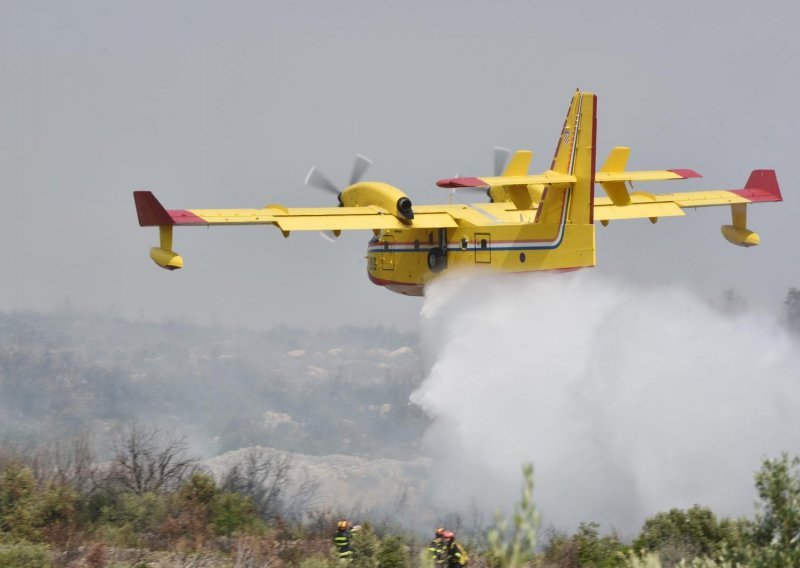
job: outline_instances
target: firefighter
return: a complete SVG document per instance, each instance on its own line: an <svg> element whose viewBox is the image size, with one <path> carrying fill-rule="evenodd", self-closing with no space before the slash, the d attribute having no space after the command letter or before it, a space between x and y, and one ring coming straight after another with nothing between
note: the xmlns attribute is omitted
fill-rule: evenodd
<svg viewBox="0 0 800 568"><path fill-rule="evenodd" d="M444 536L446 531L441 527L436 529L434 538L429 545L428 550L434 562L434 565L439 568L444 568L447 563L446 545Z"/></svg>
<svg viewBox="0 0 800 568"><path fill-rule="evenodd" d="M340 520L337 524L337 530L333 538L334 543L336 547L338 556L340 560L351 560L353 555L351 544L352 534L348 520Z"/></svg>
<svg viewBox="0 0 800 568"><path fill-rule="evenodd" d="M464 549L455 539L455 533L448 531L444 533L444 539L446 546L446 562L447 568L461 568L467 565L468 557Z"/></svg>

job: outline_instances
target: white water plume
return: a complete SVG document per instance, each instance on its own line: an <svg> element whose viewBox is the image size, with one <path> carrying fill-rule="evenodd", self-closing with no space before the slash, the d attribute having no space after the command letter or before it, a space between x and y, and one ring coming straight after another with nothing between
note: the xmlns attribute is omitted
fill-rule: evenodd
<svg viewBox="0 0 800 568"><path fill-rule="evenodd" d="M642 289L611 281L592 271L567 274L440 278L429 287L422 311L422 336L428 360L428 375L412 399L435 419L425 441L435 463L430 484L432 501L441 509L468 512L473 504L489 512L512 505L520 491L522 462L531 461L535 464L535 501L542 512L544 524L572 530L581 521L595 521L633 536L647 516L676 507L709 506L719 515L751 515L756 497L752 478L764 457L800 452L800 344L776 322L753 314L723 315L687 291L675 288Z"/></svg>

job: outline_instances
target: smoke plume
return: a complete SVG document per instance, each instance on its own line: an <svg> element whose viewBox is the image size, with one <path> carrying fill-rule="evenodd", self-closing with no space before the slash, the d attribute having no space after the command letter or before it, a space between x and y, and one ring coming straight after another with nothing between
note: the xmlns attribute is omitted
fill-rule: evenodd
<svg viewBox="0 0 800 568"><path fill-rule="evenodd" d="M777 322L753 314L725 315L685 290L675 288L641 289L610 280L593 271L564 274L440 278L429 287L421 315L422 339L427 358L427 378L411 398L435 419L424 441L434 460L430 497L441 510L506 509L518 498L522 463L531 460L535 467L535 500L546 524L569 530L582 521L595 521L631 537L647 516L676 507L709 506L719 515L752 515L755 498L753 475L764 457L800 452L800 360L798 344Z"/></svg>

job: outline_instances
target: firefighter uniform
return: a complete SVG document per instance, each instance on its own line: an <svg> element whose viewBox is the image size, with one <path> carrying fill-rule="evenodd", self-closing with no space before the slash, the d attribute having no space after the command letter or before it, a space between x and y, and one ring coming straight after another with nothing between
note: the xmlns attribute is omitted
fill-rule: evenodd
<svg viewBox="0 0 800 568"><path fill-rule="evenodd" d="M339 521L336 532L333 538L338 557L343 560L348 560L352 559L353 553L351 545L352 534L347 521Z"/></svg>
<svg viewBox="0 0 800 568"><path fill-rule="evenodd" d="M455 535L451 532L447 532L445 535L447 568L462 568L467 565L468 557L464 549L455 539Z"/></svg>
<svg viewBox="0 0 800 568"><path fill-rule="evenodd" d="M428 546L428 550L436 568L444 568L447 564L447 547L444 536L445 532L443 528L438 528L435 533L435 537Z"/></svg>

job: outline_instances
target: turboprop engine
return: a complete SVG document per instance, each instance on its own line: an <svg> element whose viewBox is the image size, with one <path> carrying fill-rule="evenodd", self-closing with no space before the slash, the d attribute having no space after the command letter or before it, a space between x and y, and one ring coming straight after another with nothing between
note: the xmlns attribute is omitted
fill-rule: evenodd
<svg viewBox="0 0 800 568"><path fill-rule="evenodd" d="M339 201L342 206L347 207L370 206L378 207L395 216L403 222L409 223L414 219L414 214L411 201L403 191L389 184L381 182L359 182L344 189L339 195Z"/></svg>
<svg viewBox="0 0 800 568"><path fill-rule="evenodd" d="M317 169L316 166L312 167L306 178L306 184L336 194L340 205L344 207L374 206L396 217L403 223L411 223L414 217L412 202L404 192L389 184L381 182L360 182L361 178L372 163L369 159L360 154L356 156L348 187L342 190Z"/></svg>

